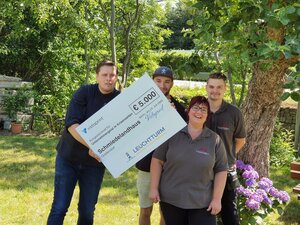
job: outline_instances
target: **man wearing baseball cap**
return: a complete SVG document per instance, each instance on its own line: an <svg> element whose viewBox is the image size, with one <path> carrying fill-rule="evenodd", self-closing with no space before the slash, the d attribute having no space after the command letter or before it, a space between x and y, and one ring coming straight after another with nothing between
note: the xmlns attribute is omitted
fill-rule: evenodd
<svg viewBox="0 0 300 225"><path fill-rule="evenodd" d="M152 213L153 207L153 202L149 199L150 181L150 168L151 160L153 152L152 152L138 162L136 164L137 170L138 168L137 186L139 198L140 211L139 220L139 225L150 225L151 223L150 217ZM156 84L168 99L173 107L174 107L184 120L187 121L187 118L184 107L170 95L170 91L173 85L173 73L171 69L165 66L161 66L155 70L153 75L153 79ZM160 225L165 225L162 215L160 221Z"/></svg>

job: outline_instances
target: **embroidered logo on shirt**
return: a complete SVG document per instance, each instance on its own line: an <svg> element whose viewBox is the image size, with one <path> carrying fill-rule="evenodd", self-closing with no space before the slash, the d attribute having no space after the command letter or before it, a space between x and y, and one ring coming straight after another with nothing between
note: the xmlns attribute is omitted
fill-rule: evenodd
<svg viewBox="0 0 300 225"><path fill-rule="evenodd" d="M218 123L218 124L217 128L221 130L229 130L230 129L228 124L225 122L222 122Z"/></svg>
<svg viewBox="0 0 300 225"><path fill-rule="evenodd" d="M209 155L208 150L206 147L200 147L196 152L201 154L208 155Z"/></svg>

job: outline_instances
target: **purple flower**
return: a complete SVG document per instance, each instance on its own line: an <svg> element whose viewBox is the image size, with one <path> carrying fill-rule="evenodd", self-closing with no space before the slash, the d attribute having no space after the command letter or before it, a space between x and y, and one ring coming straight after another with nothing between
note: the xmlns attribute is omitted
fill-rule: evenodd
<svg viewBox="0 0 300 225"><path fill-rule="evenodd" d="M268 196L267 192L263 189L258 189L257 188L256 193L260 195L264 198L267 198Z"/></svg>
<svg viewBox="0 0 300 225"><path fill-rule="evenodd" d="M290 199L290 197L286 191L279 191L278 198L283 202L288 202Z"/></svg>
<svg viewBox="0 0 300 225"><path fill-rule="evenodd" d="M246 204L246 206L250 209L256 210L260 208L260 202L258 202L255 200L250 198L250 199L247 200L245 204Z"/></svg>
<svg viewBox="0 0 300 225"><path fill-rule="evenodd" d="M236 164L237 169L244 170L245 166L244 162L242 160L238 160L237 159Z"/></svg>
<svg viewBox="0 0 300 225"><path fill-rule="evenodd" d="M276 187L271 187L269 191L270 195L276 198L280 197L279 196L279 192L278 189L274 188Z"/></svg>
<svg viewBox="0 0 300 225"><path fill-rule="evenodd" d="M263 179L262 177L258 183L259 188L263 189L267 191L272 187L273 183L272 181L267 178L263 177Z"/></svg>
<svg viewBox="0 0 300 225"><path fill-rule="evenodd" d="M270 179L266 177L263 177L259 180L262 181L268 184L270 188L273 184L273 183Z"/></svg>
<svg viewBox="0 0 300 225"><path fill-rule="evenodd" d="M250 199L254 200L260 203L261 202L264 200L263 196L262 196L259 194L255 192L256 193L253 193L250 197Z"/></svg>
<svg viewBox="0 0 300 225"><path fill-rule="evenodd" d="M258 173L254 170L248 170L244 171L242 175L244 177L242 178L248 179L252 178L253 179L258 179L259 177Z"/></svg>
<svg viewBox="0 0 300 225"><path fill-rule="evenodd" d="M253 191L249 189L245 188L242 194L242 195L246 197L250 197L253 193Z"/></svg>
<svg viewBox="0 0 300 225"><path fill-rule="evenodd" d="M268 197L266 196L265 198L264 196L263 203L265 203L271 206L273 205L273 201Z"/></svg>
<svg viewBox="0 0 300 225"><path fill-rule="evenodd" d="M267 214L271 212L270 208L275 208L280 207L279 205L287 202L291 199L287 192L279 190L273 187L273 183L268 177L262 177L260 180L258 173L254 170L252 166L248 164L244 164L244 162L240 160L237 160L236 163L239 178L244 182L236 189L238 196L238 201L239 207L242 207L242 209L249 209L247 210L241 210L240 216L246 224L254 224L247 219L249 218L253 216L259 216L259 217L263 214ZM249 213L251 216L249 217ZM273 203L276 202L276 204Z"/></svg>
<svg viewBox="0 0 300 225"><path fill-rule="evenodd" d="M249 179L248 178L245 182L245 185L249 187L251 187L255 185L256 184L256 180L252 178Z"/></svg>
<svg viewBox="0 0 300 225"><path fill-rule="evenodd" d="M241 184L240 186L236 188L236 192L241 195L244 193L245 189Z"/></svg>
<svg viewBox="0 0 300 225"><path fill-rule="evenodd" d="M248 170L249 171L254 170L254 169L251 165L247 164L246 166L245 164L244 170Z"/></svg>

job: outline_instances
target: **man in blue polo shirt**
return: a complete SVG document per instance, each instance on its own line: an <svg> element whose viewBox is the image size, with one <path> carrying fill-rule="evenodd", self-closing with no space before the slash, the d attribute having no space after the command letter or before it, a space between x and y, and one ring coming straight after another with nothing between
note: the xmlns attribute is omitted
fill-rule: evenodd
<svg viewBox="0 0 300 225"><path fill-rule="evenodd" d="M93 225L94 212L103 178L105 170L104 165L96 159L92 151L84 140L80 136L75 129L77 127L120 93L115 88L118 72L117 67L112 61L103 61L98 64L96 68L96 76L97 84L85 85L79 88L74 94L69 104L65 119L65 128L62 136L57 146L57 152L55 168L54 197L51 210L47 222L48 225L62 225L70 204L77 181L80 189L78 207L78 218L77 225Z"/></svg>
<svg viewBox="0 0 300 225"><path fill-rule="evenodd" d="M242 114L239 109L223 100L224 95L226 91L226 83L227 77L221 73L214 73L209 76L207 82L206 89L210 106L210 114L206 123L207 127L219 134L224 143L227 155L229 168L227 180L222 199L221 219L224 225L240 225L237 209L236 198L236 193L230 178L230 174L235 173L236 154L244 147L246 134Z"/></svg>

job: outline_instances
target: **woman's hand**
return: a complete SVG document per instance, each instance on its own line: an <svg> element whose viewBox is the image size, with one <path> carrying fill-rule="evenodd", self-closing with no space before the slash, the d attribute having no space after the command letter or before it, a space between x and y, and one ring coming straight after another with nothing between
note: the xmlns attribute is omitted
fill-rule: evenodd
<svg viewBox="0 0 300 225"><path fill-rule="evenodd" d="M210 203L207 210L208 212L209 210L212 215L217 215L221 210L221 200L215 200L213 199Z"/></svg>
<svg viewBox="0 0 300 225"><path fill-rule="evenodd" d="M89 152L88 152L90 156L94 158L99 162L101 162L101 158L97 155L96 155L92 149L89 149Z"/></svg>
<svg viewBox="0 0 300 225"><path fill-rule="evenodd" d="M156 189L150 189L149 195L149 199L154 203L156 203L160 201L159 191Z"/></svg>

